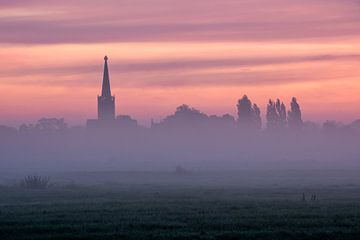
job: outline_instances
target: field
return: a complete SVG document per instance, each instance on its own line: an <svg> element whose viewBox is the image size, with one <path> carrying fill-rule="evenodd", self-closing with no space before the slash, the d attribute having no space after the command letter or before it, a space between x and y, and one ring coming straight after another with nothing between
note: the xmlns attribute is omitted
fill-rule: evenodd
<svg viewBox="0 0 360 240"><path fill-rule="evenodd" d="M0 239L140 239L357 239L360 235L360 188L356 171L341 172L329 171L298 172L282 171L283 172L195 173L187 175L177 175L173 173L120 173L115 172L101 173L48 173L55 184L49 188L41 190L22 189L10 184L12 179L16 179L22 174L3 174L1 179L4 184L0 188ZM311 201L311 195L316 195L316 199Z"/></svg>

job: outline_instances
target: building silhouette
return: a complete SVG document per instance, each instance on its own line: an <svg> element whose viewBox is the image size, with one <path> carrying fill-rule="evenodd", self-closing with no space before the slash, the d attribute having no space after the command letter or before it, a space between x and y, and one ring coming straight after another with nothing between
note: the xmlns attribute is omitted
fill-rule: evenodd
<svg viewBox="0 0 360 240"><path fill-rule="evenodd" d="M104 58L104 67L102 84L101 95L97 97L98 111L98 119L88 119L86 125L88 129L96 129L121 128L123 129L128 128L132 128L137 127L137 121L132 119L130 116L124 115L120 115L116 117L115 106L115 96L111 95L110 79L109 75L108 58L106 55Z"/></svg>
<svg viewBox="0 0 360 240"><path fill-rule="evenodd" d="M98 98L98 120L101 121L111 121L115 120L115 97L111 95L110 80L109 76L108 63L108 58L106 55L104 58L104 69L103 76L102 89L102 93Z"/></svg>

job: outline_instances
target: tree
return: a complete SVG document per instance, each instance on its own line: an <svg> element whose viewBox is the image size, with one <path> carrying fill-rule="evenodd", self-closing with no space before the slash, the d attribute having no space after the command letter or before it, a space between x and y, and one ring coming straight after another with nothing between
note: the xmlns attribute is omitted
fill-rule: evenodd
<svg viewBox="0 0 360 240"><path fill-rule="evenodd" d="M278 118L279 118L277 113L276 106L275 102L274 102L270 99L267 106L267 112L266 116L267 120L267 128L270 129L276 129L278 126Z"/></svg>
<svg viewBox="0 0 360 240"><path fill-rule="evenodd" d="M253 120L255 128L256 129L261 129L262 125L261 114L260 108L256 105L258 104L254 104L253 107Z"/></svg>
<svg viewBox="0 0 360 240"><path fill-rule="evenodd" d="M42 132L47 133L61 132L67 129L67 124L65 123L64 118L41 118L35 126L37 130Z"/></svg>
<svg viewBox="0 0 360 240"><path fill-rule="evenodd" d="M161 126L173 127L188 126L194 126L194 124L198 126L198 125L206 123L209 117L205 114L198 110L194 108L192 108L187 105L184 104L178 107L177 106L175 113L166 117L161 123L154 125Z"/></svg>
<svg viewBox="0 0 360 240"><path fill-rule="evenodd" d="M290 128L296 130L298 130L302 128L303 127L303 123L301 110L296 98L294 97L293 96L291 103L291 109L292 110L288 111L288 123Z"/></svg>
<svg viewBox="0 0 360 240"><path fill-rule="evenodd" d="M237 108L238 112L238 123L239 127L245 130L259 130L261 127L261 120L260 111L259 107L255 104L252 104L251 100L246 96L248 95L244 95L241 99L238 100Z"/></svg>
<svg viewBox="0 0 360 240"><path fill-rule="evenodd" d="M182 105L178 107L177 108L175 114L169 117L179 121L200 121L205 120L209 117L207 115L194 108L192 108L185 104Z"/></svg>
<svg viewBox="0 0 360 240"><path fill-rule="evenodd" d="M35 134L46 134L61 133L65 132L68 128L67 124L64 120L64 118L42 118L38 120L36 124L28 124L30 125L23 124L20 126L19 131L22 134L30 134L28 133Z"/></svg>
<svg viewBox="0 0 360 240"><path fill-rule="evenodd" d="M267 115L266 113L267 121L267 127L268 129L277 130L283 129L286 127L287 123L287 117L285 104L278 99L277 100L276 102L270 99L268 104L267 107Z"/></svg>
<svg viewBox="0 0 360 240"><path fill-rule="evenodd" d="M246 127L250 127L252 124L253 117L252 112L252 104L249 98L245 95L240 99L239 98L237 106L238 114L238 122L240 126Z"/></svg>
<svg viewBox="0 0 360 240"><path fill-rule="evenodd" d="M276 108L278 116L278 127L281 128L285 128L287 124L287 116L285 104L278 99L277 98L276 104Z"/></svg>

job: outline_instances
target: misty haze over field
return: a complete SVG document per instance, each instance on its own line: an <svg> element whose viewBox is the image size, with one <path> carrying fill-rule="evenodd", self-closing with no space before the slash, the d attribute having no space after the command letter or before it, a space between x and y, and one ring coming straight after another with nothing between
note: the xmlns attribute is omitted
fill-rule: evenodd
<svg viewBox="0 0 360 240"><path fill-rule="evenodd" d="M268 101L264 120L261 116L261 111L257 104L252 102L246 94L237 102L237 117L226 114L219 116L206 114L185 104L178 107L174 113L157 122L152 122L150 127L139 126L137 121L126 115L116 115L116 100L111 91L108 59L105 55L101 93L98 97L98 119L88 119L85 126L69 127L63 118L42 118L37 123L21 125L18 129L0 125L0 166L3 171L38 171L81 170L85 171L106 170L131 171L171 171L177 167L187 171L265 169L349 169L360 167L360 120L347 125L328 120L321 125L302 119L301 107L297 99L293 97L288 107L280 99Z"/></svg>
<svg viewBox="0 0 360 240"><path fill-rule="evenodd" d="M124 116L120 118L123 125L98 129L90 129L83 127L68 127L63 119L43 119L32 125L23 125L18 129L1 126L0 139L0 166L2 170L25 170L29 171L44 170L105 170L138 171L148 170L157 171L171 171L179 165L191 171L212 170L276 169L349 169L360 166L360 147L359 122L355 122L351 125L340 125L334 122L327 122L320 126L309 122L301 124L301 128L287 124L288 120L278 125L265 124L266 127L261 129L259 119L246 119L246 113L240 112L245 118L235 119L229 115L220 116L210 116L184 105L179 107L175 113L169 116L159 123L153 123L150 128L138 126L134 120ZM269 120L273 117L268 115Z"/></svg>

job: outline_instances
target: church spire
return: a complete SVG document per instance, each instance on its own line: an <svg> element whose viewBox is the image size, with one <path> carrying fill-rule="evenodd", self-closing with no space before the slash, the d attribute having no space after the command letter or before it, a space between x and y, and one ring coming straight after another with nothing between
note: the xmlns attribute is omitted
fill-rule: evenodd
<svg viewBox="0 0 360 240"><path fill-rule="evenodd" d="M106 55L104 58L104 71L103 75L102 92L102 97L111 97L110 82L109 75L108 66L107 62L108 58Z"/></svg>

